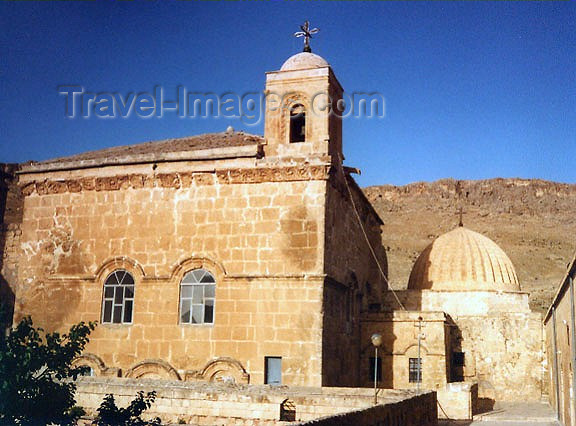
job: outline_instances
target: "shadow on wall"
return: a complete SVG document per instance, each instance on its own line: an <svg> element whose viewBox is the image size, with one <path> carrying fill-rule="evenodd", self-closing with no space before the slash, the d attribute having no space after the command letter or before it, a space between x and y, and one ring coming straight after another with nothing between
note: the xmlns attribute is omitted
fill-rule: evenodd
<svg viewBox="0 0 576 426"><path fill-rule="evenodd" d="M315 254L318 243L318 224L307 207L304 205L289 208L287 212L280 219L280 234L283 238L282 245L282 258L287 263L286 268L291 270L302 271L307 271L312 270L316 264Z"/></svg>
<svg viewBox="0 0 576 426"><path fill-rule="evenodd" d="M394 365L394 348L397 337L394 331L394 323L391 321L379 321L372 323L364 322L362 337L360 359L360 376L359 385L362 387L373 387L375 376L378 389L393 389L395 372ZM376 351L371 338L376 333L381 335L381 344L378 348L378 355L376 358Z"/></svg>
<svg viewBox="0 0 576 426"><path fill-rule="evenodd" d="M17 179L14 174L18 168L18 164L12 164L0 163L0 326L1 332L12 326L15 302L15 293L9 282L16 286L17 278L16 271L6 269L4 263L7 247L15 242L6 241L14 236L9 237L9 226L18 226L22 223L23 203L23 198L20 189L17 184Z"/></svg>
<svg viewBox="0 0 576 426"><path fill-rule="evenodd" d="M15 297L14 293L2 275L0 273L0 332L4 333L4 331L12 326L14 310ZM1 268L1 260L0 262L0 270Z"/></svg>

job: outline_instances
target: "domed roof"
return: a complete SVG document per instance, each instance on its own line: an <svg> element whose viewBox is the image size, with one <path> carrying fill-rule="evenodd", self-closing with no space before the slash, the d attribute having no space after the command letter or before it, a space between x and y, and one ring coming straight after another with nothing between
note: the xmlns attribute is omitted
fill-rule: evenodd
<svg viewBox="0 0 576 426"><path fill-rule="evenodd" d="M280 70L282 71L295 70L314 68L324 67L329 66L328 62L320 56L313 53L307 52L302 52L292 56L285 61Z"/></svg>
<svg viewBox="0 0 576 426"><path fill-rule="evenodd" d="M492 240L478 233L463 227L459 227L440 236L424 250L414 264L409 280L408 289L454 290L458 291L467 290L496 291L500 290L511 291L520 291L520 287L514 266L504 251Z"/></svg>

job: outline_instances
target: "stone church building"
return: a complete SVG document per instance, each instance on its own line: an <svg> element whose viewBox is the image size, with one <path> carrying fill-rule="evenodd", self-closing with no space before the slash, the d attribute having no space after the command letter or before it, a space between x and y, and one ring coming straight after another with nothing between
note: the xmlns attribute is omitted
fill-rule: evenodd
<svg viewBox="0 0 576 426"><path fill-rule="evenodd" d="M48 329L65 329L79 321L100 321L83 356L77 362L90 366L97 376L311 386L372 386L375 363L381 387L443 389L455 382L478 383L481 399L540 399L542 379L542 328L539 316L530 312L526 292L522 294L512 262L492 240L461 226L436 239L417 260L406 290L394 293L387 287L387 259L382 243L382 221L353 178L354 169L343 166L342 121L336 106L344 91L328 63L318 55L304 51L289 58L278 71L266 73L266 93L278 94L278 101L266 103L264 137L232 131L122 146L51 160L3 168L2 301L13 309L14 322L31 313L36 324ZM375 359L370 337L375 331L384 337L379 357ZM313 102L321 92L329 108L317 109Z"/></svg>
<svg viewBox="0 0 576 426"><path fill-rule="evenodd" d="M308 386L355 385L359 383L359 361L360 311L380 305L385 283L367 245L353 207L354 203L381 266L387 267L380 229L382 222L342 163L342 123L335 111L312 111L312 99L319 92L337 101L343 90L327 62L313 53L300 53L288 59L279 71L266 74L266 90L281 94L281 108L266 112L265 135L261 137L233 131L112 148L54 160L20 165L17 175L23 202L17 257L17 279L10 283L15 296L14 320L31 313L36 323L48 329L64 329L79 321L99 320L100 325L92 335L84 361L98 374L128 377L162 377L185 380L213 380L219 377L244 383L277 383Z"/></svg>

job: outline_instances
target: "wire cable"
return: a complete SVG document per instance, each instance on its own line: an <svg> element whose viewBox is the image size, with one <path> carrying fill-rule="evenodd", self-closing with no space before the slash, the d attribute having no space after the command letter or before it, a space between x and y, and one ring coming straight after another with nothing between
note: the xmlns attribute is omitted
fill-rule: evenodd
<svg viewBox="0 0 576 426"><path fill-rule="evenodd" d="M388 287L391 291L400 307L405 311L407 311L394 290L391 286L385 273L384 272L379 260L371 243L369 239L363 223L360 216L351 190L348 182L347 175L344 169L343 160L339 153L340 169L343 175L344 180L353 208L354 212L359 224L369 249L381 275Z"/></svg>

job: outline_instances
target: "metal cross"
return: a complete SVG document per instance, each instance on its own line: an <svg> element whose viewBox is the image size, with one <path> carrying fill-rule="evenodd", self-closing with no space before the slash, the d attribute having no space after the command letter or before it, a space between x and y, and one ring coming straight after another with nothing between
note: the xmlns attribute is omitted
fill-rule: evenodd
<svg viewBox="0 0 576 426"><path fill-rule="evenodd" d="M311 53L311 50L312 51L310 46L309 41L313 34L317 34L320 30L318 28L310 29L309 25L309 21L305 21L304 25L300 25L300 29L302 30L295 33L294 34L295 37L304 37L304 45L303 52L306 52Z"/></svg>
<svg viewBox="0 0 576 426"><path fill-rule="evenodd" d="M463 213L464 215L463 209L461 206L459 209L459 227L463 227Z"/></svg>

